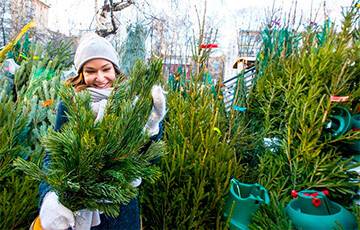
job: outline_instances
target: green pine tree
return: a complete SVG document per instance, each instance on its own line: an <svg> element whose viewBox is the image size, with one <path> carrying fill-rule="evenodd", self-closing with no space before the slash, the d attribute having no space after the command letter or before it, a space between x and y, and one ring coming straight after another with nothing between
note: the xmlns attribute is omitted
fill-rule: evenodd
<svg viewBox="0 0 360 230"><path fill-rule="evenodd" d="M145 187L143 207L144 227L154 229L217 229L224 228L226 220L222 219L225 196L228 192L231 177L239 177L245 172L246 167L240 163L241 159L239 154L241 150L235 148L236 141L240 139L243 130L239 128L234 136L231 136L223 102L212 90L211 85L201 84L202 73L188 83L186 96L180 91L170 91L168 97L168 111L164 138L167 143L167 155L161 159L160 166L164 174L156 184Z"/></svg>

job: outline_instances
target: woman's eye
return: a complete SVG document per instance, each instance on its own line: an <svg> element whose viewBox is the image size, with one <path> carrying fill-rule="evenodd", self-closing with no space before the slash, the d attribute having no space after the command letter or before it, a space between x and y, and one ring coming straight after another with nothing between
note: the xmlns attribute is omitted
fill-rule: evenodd
<svg viewBox="0 0 360 230"><path fill-rule="evenodd" d="M96 71L86 70L85 73L90 74L94 74L95 72Z"/></svg>
<svg viewBox="0 0 360 230"><path fill-rule="evenodd" d="M111 68L107 68L102 71L107 72L111 70Z"/></svg>

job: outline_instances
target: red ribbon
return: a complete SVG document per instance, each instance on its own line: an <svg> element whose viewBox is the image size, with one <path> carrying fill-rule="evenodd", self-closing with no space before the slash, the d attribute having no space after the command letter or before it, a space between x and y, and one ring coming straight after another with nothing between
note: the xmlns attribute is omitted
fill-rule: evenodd
<svg viewBox="0 0 360 230"><path fill-rule="evenodd" d="M218 48L218 44L214 44L210 43L211 44L202 44L201 43L200 48L205 49L207 49Z"/></svg>
<svg viewBox="0 0 360 230"><path fill-rule="evenodd" d="M347 102L349 100L349 96L331 96L330 99L331 102Z"/></svg>

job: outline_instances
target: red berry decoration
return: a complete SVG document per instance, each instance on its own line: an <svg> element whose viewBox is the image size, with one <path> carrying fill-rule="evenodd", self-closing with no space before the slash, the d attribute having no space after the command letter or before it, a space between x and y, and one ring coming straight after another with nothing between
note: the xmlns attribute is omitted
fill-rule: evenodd
<svg viewBox="0 0 360 230"><path fill-rule="evenodd" d="M321 200L318 198L312 198L312 203L315 207L319 207L321 204Z"/></svg>
<svg viewBox="0 0 360 230"><path fill-rule="evenodd" d="M296 190L292 190L291 193L291 195L293 198L297 198L298 196L298 192Z"/></svg>
<svg viewBox="0 0 360 230"><path fill-rule="evenodd" d="M326 196L329 196L329 191L326 189L321 192Z"/></svg>
<svg viewBox="0 0 360 230"><path fill-rule="evenodd" d="M318 192L315 192L309 195L312 197L314 197L318 196Z"/></svg>

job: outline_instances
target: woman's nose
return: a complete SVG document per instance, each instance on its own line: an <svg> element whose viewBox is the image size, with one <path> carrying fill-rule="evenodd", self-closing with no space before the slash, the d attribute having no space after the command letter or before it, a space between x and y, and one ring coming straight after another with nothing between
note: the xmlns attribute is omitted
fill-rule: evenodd
<svg viewBox="0 0 360 230"><path fill-rule="evenodd" d="M103 71L98 71L97 74L96 78L98 79L96 80L100 80L100 81L105 79L105 75L104 75Z"/></svg>

